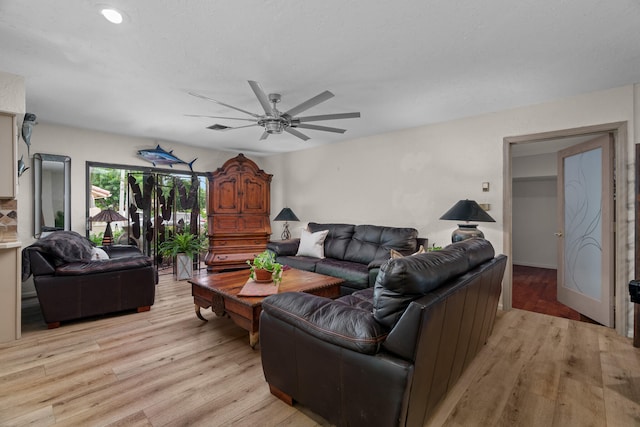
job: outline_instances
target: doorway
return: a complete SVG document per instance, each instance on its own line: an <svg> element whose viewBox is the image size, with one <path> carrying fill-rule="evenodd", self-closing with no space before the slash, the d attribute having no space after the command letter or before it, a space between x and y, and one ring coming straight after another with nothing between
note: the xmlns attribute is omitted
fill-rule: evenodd
<svg viewBox="0 0 640 427"><path fill-rule="evenodd" d="M554 158L559 150L598 136L610 134L614 137L615 168L613 173L616 183L616 191L625 201L616 204L615 213L617 220L615 224L616 237L614 252L624 256L617 256L615 260L613 288L615 292L614 302L615 312L615 329L621 334L626 334L627 326L626 270L629 262L625 248L627 244L628 215L625 209L627 194L626 160L627 156L626 150L627 136L625 122L613 123L566 130L504 138L504 251L509 257L509 264L505 278L503 292L503 309L513 308L513 289L514 265L518 266L523 261L517 259L522 242L520 233L523 228L518 222L521 207L515 206L518 210L514 212L514 199L521 186L532 186L540 184L549 188L553 187L557 178L555 163L548 162L548 158ZM554 224L543 233L536 230L536 226L542 226L539 219L544 217L534 214L536 220L527 224L532 224L529 239L543 239L537 243L548 249L542 251L542 259L533 260L533 267L558 268L551 260L557 259L557 237L553 235L555 228L555 207L551 219ZM522 160L525 155L547 168L548 172L531 174ZM532 206L542 210L546 208L537 199ZM551 198L555 200L556 196L547 194L547 199ZM549 215L545 216L549 223Z"/></svg>

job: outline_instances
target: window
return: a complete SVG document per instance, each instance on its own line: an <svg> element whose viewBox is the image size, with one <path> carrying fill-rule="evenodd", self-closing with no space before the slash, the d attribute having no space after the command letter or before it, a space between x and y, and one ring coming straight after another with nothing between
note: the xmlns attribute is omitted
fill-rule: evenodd
<svg viewBox="0 0 640 427"><path fill-rule="evenodd" d="M204 173L180 172L169 170L118 165L112 165L87 162L87 237L99 245L108 241L109 227L113 244L134 244L145 254L153 257L160 271L173 266L173 260L162 259L157 250L159 244L174 234L188 232L199 235L207 233L206 212L207 179ZM94 221L90 218L109 208L118 213L123 219L110 222L110 228L106 221ZM194 267L200 267L200 257L194 260Z"/></svg>

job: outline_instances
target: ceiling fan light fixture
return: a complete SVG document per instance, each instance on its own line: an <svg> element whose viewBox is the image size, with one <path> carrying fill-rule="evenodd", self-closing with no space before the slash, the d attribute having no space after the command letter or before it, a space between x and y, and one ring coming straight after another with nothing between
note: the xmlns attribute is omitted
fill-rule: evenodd
<svg viewBox="0 0 640 427"><path fill-rule="evenodd" d="M267 133L272 134L281 134L283 130L283 127L281 122L276 120L269 120L264 123L264 127Z"/></svg>
<svg viewBox="0 0 640 427"><path fill-rule="evenodd" d="M106 19L110 22L114 24L120 24L123 22L123 18L122 14L118 11L114 9L110 8L105 8L100 11L100 12L103 16Z"/></svg>

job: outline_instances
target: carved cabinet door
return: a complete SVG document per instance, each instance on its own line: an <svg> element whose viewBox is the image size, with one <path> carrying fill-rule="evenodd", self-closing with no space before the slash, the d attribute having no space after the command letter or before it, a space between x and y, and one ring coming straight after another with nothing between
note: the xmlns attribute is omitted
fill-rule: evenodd
<svg viewBox="0 0 640 427"><path fill-rule="evenodd" d="M252 174L251 175L242 175L241 198L241 213L248 214L267 214L269 211L267 204L270 200L269 183L263 179Z"/></svg>
<svg viewBox="0 0 640 427"><path fill-rule="evenodd" d="M210 192L210 212L217 214L237 214L241 213L241 203L242 191L239 185L241 181L241 177L239 173L230 173L230 174L220 176L211 183L213 187Z"/></svg>

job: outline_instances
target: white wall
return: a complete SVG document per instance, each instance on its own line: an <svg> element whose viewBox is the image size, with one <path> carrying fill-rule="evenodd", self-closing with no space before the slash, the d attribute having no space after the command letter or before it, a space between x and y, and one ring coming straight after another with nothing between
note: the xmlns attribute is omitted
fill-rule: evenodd
<svg viewBox="0 0 640 427"><path fill-rule="evenodd" d="M557 206L557 153L540 154L516 157L512 158L512 176L514 180L512 187L512 250L513 264L552 269L557 269L558 240L554 234L557 230L556 210Z"/></svg>
<svg viewBox="0 0 640 427"><path fill-rule="evenodd" d="M549 153L516 157L513 158L512 162L512 178L518 178L545 177L553 177L557 175L557 154L555 153Z"/></svg>
<svg viewBox="0 0 640 427"><path fill-rule="evenodd" d="M553 177L546 178L534 178L514 180L512 188L512 208L513 214L512 229L512 250L513 264L542 268L557 269L558 246L558 238L553 234L556 230L557 186L557 179Z"/></svg>

